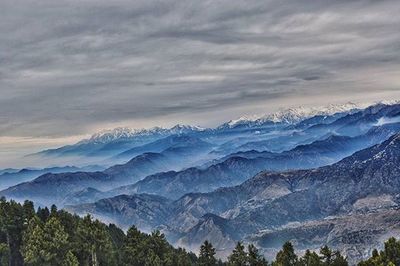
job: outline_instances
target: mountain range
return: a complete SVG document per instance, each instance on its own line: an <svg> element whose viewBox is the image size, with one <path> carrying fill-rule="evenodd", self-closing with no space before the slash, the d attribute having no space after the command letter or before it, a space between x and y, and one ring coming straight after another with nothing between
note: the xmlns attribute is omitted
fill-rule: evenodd
<svg viewBox="0 0 400 266"><path fill-rule="evenodd" d="M72 158L81 162L99 162L99 168L70 168L7 170L0 172L1 188L0 195L22 201L28 198L40 206L56 204L71 212L83 215L88 213L106 222L111 222L128 229L133 223L140 229L147 232L159 228L173 244L196 251L204 240L209 239L217 249L220 257L227 256L238 240L256 244L265 255L273 257L284 241L290 240L300 249L316 249L325 244L341 250L354 262L369 255L367 247L377 247L383 238L394 234L400 230L396 220L400 198L399 184L400 136L400 104L395 102L364 106L352 104L332 105L325 108L298 108L267 115L230 121L214 129L180 125L167 129L134 130L123 128L98 133L73 145L43 151L29 156L68 161Z"/></svg>
<svg viewBox="0 0 400 266"><path fill-rule="evenodd" d="M139 224L153 224L153 228L163 228L171 240L180 245L195 249L207 238L217 244L219 250L230 250L237 240L256 240L261 249L278 248L287 240L297 240L297 230L308 230L312 239L325 232L335 233L338 239L326 239L330 245L337 246L346 241L359 241L351 238L352 233L362 238L368 237L353 224L352 230L339 232L330 232L340 224L344 223L349 229L351 223L363 223L363 218L357 219L348 218L349 215L367 216L385 220L379 215L385 216L392 212L397 218L400 199L400 134L396 134L383 143L360 151L332 165L308 170L298 170L279 172L262 172L237 186L220 188L208 193L189 193L174 201L154 195L143 194L123 195L100 200L94 203L67 207L71 211L82 213L90 213L97 217L105 217L125 227L132 222ZM299 247L316 248L324 242L310 240L308 245L303 240ZM383 234L394 234L386 230L376 231L373 237L375 245ZM352 249L352 258L359 258L366 254L357 253ZM376 224L374 228L382 228L383 224ZM151 215L147 212L148 208L154 211ZM307 225L307 229L302 228L303 224ZM162 214L166 209L168 215ZM367 246L360 245L363 249ZM397 225L392 222L391 226Z"/></svg>

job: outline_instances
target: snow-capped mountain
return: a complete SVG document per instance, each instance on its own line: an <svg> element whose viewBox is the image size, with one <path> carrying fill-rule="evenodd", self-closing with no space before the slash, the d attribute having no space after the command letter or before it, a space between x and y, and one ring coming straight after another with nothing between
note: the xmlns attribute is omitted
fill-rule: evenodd
<svg viewBox="0 0 400 266"><path fill-rule="evenodd" d="M317 115L324 116L331 115L337 113L349 112L354 112L359 110L368 106L368 104L358 104L349 102L344 104L331 104L326 106L316 107L306 107L302 106L281 110L277 112L269 114L258 116L257 115L251 116L244 116L234 120L232 120L222 125L221 127L227 127L231 128L236 127L242 125L259 125L267 123L278 123L293 124L299 122L303 120Z"/></svg>
<svg viewBox="0 0 400 266"><path fill-rule="evenodd" d="M119 127L114 129L108 130L103 130L99 132L94 134L88 139L82 140L77 144L84 144L88 143L97 144L104 144L109 143L116 140L121 140L139 137L143 136L160 135L185 134L192 132L203 131L204 129L200 127L196 126L178 124L171 128L154 127L149 129L135 129L127 127Z"/></svg>

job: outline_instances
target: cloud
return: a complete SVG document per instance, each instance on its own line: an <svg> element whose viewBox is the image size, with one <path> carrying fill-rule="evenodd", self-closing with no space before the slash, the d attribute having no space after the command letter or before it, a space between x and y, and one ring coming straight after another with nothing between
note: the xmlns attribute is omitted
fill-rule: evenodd
<svg viewBox="0 0 400 266"><path fill-rule="evenodd" d="M0 5L0 136L43 137L65 137L89 133L96 129L115 124L138 127L171 124L182 122L210 126L246 113L269 111L284 106L326 102L370 99L377 96L387 99L399 96L400 70L400 36L398 32L400 25L400 4L396 1L250 1L141 1L38 1L4 0Z"/></svg>

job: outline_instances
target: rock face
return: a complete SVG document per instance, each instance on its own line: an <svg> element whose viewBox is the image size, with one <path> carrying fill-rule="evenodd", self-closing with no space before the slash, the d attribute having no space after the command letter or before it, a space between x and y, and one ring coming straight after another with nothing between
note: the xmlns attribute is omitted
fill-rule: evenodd
<svg viewBox="0 0 400 266"><path fill-rule="evenodd" d="M72 212L81 213L90 213L95 217L105 221L112 221L121 225L134 224L143 231L150 232L153 228L161 223L165 222L171 211L171 201L165 198L157 196L144 194L131 195L133 196L122 195L111 198L100 200L93 204L86 204L80 205L78 209L72 206L67 206L66 209ZM128 229L125 225L123 228Z"/></svg>
<svg viewBox="0 0 400 266"><path fill-rule="evenodd" d="M343 250L354 259L367 255L361 251L371 243L375 245L398 229L397 219L400 200L400 134L396 134L383 143L360 151L332 165L314 169L279 172L263 172L235 187L220 188L210 193L191 193L159 207L167 210L157 221L151 220L145 222L163 229L171 240L195 250L201 241L213 237L221 256L230 248L234 242L242 239L255 242L268 254L287 240L292 240L301 248L316 248L326 243ZM106 199L119 207L113 208L99 208L98 203L73 207L77 210L84 210L92 214L92 208L96 207L96 212L112 218L118 223L128 226L127 220L121 221L125 214L114 210L122 209L119 203L112 199ZM146 221L147 216L142 214L141 209L137 210L129 205L122 205Z"/></svg>
<svg viewBox="0 0 400 266"><path fill-rule="evenodd" d="M255 243L259 246L267 257L272 258L281 247L281 243L287 241L293 242L296 247L301 253L308 249L313 249L317 250L322 246L327 244L334 249L339 249L347 256L351 264L355 264L362 259L371 256L373 248L382 249L384 241L393 236L398 237L400 233L400 212L397 208L361 214L359 213L348 215L329 218L321 220L295 224L291 225L269 232L263 232L248 237L247 241Z"/></svg>

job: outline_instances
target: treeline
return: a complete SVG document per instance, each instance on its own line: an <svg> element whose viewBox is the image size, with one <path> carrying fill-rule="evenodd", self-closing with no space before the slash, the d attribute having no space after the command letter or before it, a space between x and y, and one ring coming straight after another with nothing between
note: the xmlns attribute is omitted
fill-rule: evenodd
<svg viewBox="0 0 400 266"><path fill-rule="evenodd" d="M32 202L26 201L22 204L0 198L0 265L20 266L24 265L41 266L76 266L80 265L89 266L138 265L160 265L177 266L196 265L198 259L195 254L179 248L175 249L167 241L164 235L157 231L149 235L141 232L134 227L130 228L126 234L114 224L106 225L97 220L93 220L88 216L81 218L65 211L59 210L53 205L50 210L46 208L39 208L36 212Z"/></svg>
<svg viewBox="0 0 400 266"><path fill-rule="evenodd" d="M36 212L32 202L26 201L22 204L0 198L0 266L21 266L25 265L40 266L117 266L122 265L137 266L213 266L218 265L241 266L346 266L349 262L337 251L333 251L326 246L320 249L319 253L307 250L303 256L298 256L290 242L285 243L273 262L268 263L255 246L251 244L246 247L239 241L225 263L216 258L216 251L210 242L206 241L200 247L199 256L180 248L175 248L168 243L164 235L158 231L148 234L142 233L133 226L125 233L113 224L107 225L88 216L83 218L58 209L54 205L50 208L39 208ZM391 237L385 244L384 250L380 252L374 250L372 257L366 261L360 262L358 266L400 265L400 242Z"/></svg>
<svg viewBox="0 0 400 266"><path fill-rule="evenodd" d="M198 261L198 265L211 266L217 265L238 266L313 266L347 266L348 264L347 260L341 255L339 251L333 251L326 246L320 249L320 255L315 252L308 250L305 253L302 257L298 257L295 252L293 245L289 242L285 243L282 248L277 254L275 259L272 263L268 263L264 257L259 254L259 252L255 246L251 244L246 247L240 242L239 241L229 257L227 262L222 263L221 261L217 261L215 257L215 250L207 240L200 248L200 255Z"/></svg>

